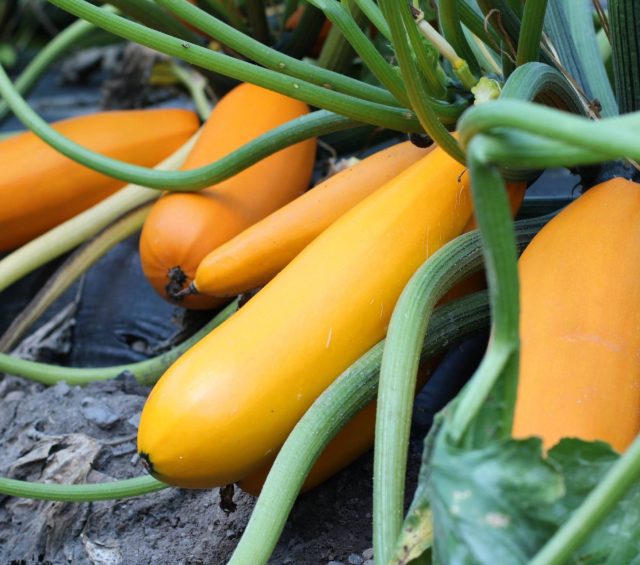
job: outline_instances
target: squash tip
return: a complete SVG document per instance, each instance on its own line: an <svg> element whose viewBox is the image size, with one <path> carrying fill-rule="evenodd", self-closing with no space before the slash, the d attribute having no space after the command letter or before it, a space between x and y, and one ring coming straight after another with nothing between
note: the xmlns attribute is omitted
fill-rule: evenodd
<svg viewBox="0 0 640 565"><path fill-rule="evenodd" d="M166 295L172 302L179 303L187 296L198 293L198 292L193 283L187 285L189 278L180 266L175 266L168 269L167 276L168 282L164 288Z"/></svg>
<svg viewBox="0 0 640 565"><path fill-rule="evenodd" d="M142 466L149 475L154 475L154 467L149 455L149 454L144 451L140 450L138 454L140 458Z"/></svg>

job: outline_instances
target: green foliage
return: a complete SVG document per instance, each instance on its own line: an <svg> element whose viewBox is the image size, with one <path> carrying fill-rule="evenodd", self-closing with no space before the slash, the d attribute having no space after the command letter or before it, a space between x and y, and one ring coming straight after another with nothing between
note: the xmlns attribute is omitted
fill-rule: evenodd
<svg viewBox="0 0 640 565"><path fill-rule="evenodd" d="M414 558L433 544L434 563L524 564L529 562L588 496L620 457L604 442L586 442L576 439L564 439L543 458L540 439L493 441L480 448L465 448L455 444L449 436L447 415L454 411L454 402L438 419L438 423L427 438L418 488L404 526L396 563L404 563L402 556ZM593 565L609 565L640 562L640 484L636 484L575 554L570 562Z"/></svg>

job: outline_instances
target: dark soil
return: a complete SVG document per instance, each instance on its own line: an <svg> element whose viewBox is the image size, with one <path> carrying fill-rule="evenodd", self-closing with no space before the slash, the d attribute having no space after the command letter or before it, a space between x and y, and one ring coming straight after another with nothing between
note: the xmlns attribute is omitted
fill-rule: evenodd
<svg viewBox="0 0 640 565"><path fill-rule="evenodd" d="M235 511L227 513L221 508L220 490L192 491L172 488L130 500L80 504L33 501L8 497L0 498L0 563L144 564L148 563L221 564L226 563L245 527L256 499L236 489L234 495ZM72 388L64 382L48 388L8 375L0 383L0 432L3 448L0 454L0 473L5 476L40 482L96 482L134 477L143 473L135 448L136 428L147 390L127 378ZM271 560L274 564L323 564L331 562L362 564L371 556L371 521L372 457L368 454L338 475L298 500ZM408 491L413 493L420 460L420 438L429 424L433 402L438 403L437 392L425 396L416 415L415 439L411 448ZM468 366L481 352L483 344L467 345L468 354L457 358Z"/></svg>

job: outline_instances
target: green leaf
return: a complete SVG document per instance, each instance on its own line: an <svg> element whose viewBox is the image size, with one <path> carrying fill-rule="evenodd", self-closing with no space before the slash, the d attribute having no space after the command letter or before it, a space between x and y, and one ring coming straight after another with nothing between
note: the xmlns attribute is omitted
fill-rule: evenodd
<svg viewBox="0 0 640 565"><path fill-rule="evenodd" d="M565 439L549 451L548 459L558 467L566 478L566 494L561 501L550 509L550 514L559 527L565 522L571 512L579 506L587 495L600 481L619 457L608 444L601 442L588 443L575 439ZM581 547L574 557L576 563L593 565L598 564L614 565L620 563L640 563L640 483L629 490L617 507L592 534L586 544Z"/></svg>
<svg viewBox="0 0 640 565"><path fill-rule="evenodd" d="M565 438L543 458L540 439L494 441L481 448L464 448L453 444L447 432L446 414L451 412L455 401L437 419L436 424L427 438L418 487L398 544L394 564L403 565L429 549L433 551L434 563L513 564L527 563L569 518L604 477L619 457L608 444ZM640 565L640 483L631 488L612 513L593 531L588 540L573 556L569 563L583 565Z"/></svg>
<svg viewBox="0 0 640 565"><path fill-rule="evenodd" d="M536 438L519 441L511 440L493 443L481 449L464 449L449 443L445 428L436 439L432 458L428 492L434 518L434 554L436 563L478 563L525 564L555 531L555 525L539 510L561 500L565 493L564 479L554 465L541 458L541 441Z"/></svg>

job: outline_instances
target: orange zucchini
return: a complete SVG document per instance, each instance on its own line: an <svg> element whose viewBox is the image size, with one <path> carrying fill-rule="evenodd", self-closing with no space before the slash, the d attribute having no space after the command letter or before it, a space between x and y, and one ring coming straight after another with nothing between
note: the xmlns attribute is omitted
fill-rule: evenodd
<svg viewBox="0 0 640 565"><path fill-rule="evenodd" d="M384 336L396 301L411 275L430 255L461 232L471 216L471 202L465 169L438 147L345 214L317 238L247 304L173 364L154 387L142 412L137 447L153 474L167 483L194 488L216 486L238 481L268 463L312 402L337 376Z"/></svg>
<svg viewBox="0 0 640 565"><path fill-rule="evenodd" d="M313 488L344 468L368 451L374 443L376 402L372 401L359 412L337 435L326 447L311 470L302 488L303 492ZM453 287L440 301L440 305L460 297L479 290L486 287L484 273L480 272L469 277ZM248 493L258 496L271 467L271 462L262 468L241 480L238 485ZM517 214L525 194L526 183L514 183L507 186L513 216ZM421 389L427 381L433 369L437 366L439 359L430 359L420 367L417 382L417 390ZM465 227L464 232L476 229L475 217L472 217Z"/></svg>
<svg viewBox="0 0 640 565"><path fill-rule="evenodd" d="M524 252L519 263L521 291L521 349L520 376L514 426L515 437L541 436L546 450L565 437L606 441L618 452L623 452L640 431L640 326L635 315L640 307L640 185L618 178L594 187L571 204L541 230Z"/></svg>
<svg viewBox="0 0 640 565"><path fill-rule="evenodd" d="M383 150L336 174L288 204L247 229L206 256L200 264L196 275L198 291L213 296L230 296L262 286L270 280L316 237L349 209L429 152L425 149L419 149L408 141Z"/></svg>
<svg viewBox="0 0 640 565"><path fill-rule="evenodd" d="M0 164L2 171L0 178L0 251L6 251L24 244L100 201L122 187L125 183L94 171L62 155L30 131L0 142ZM144 166L154 166L183 145L196 131L199 125L197 117L193 112L180 109L153 109L146 110L103 112L69 119L55 123L54 129L84 147L113 158Z"/></svg>
<svg viewBox="0 0 640 565"><path fill-rule="evenodd" d="M169 290L176 291L189 285L199 264L206 255L254 223L295 198L308 188L314 162L316 142L310 139L277 152L227 180L196 193L175 193L164 196L155 204L143 228L140 243L140 250L143 271L156 291L162 296L170 300ZM221 99L213 111L191 153L182 168L186 170L200 167L222 158L248 142L278 126L307 113L309 109L304 103L245 82ZM219 299L203 296L189 296L181 303L187 308L210 308L220 303Z"/></svg>

